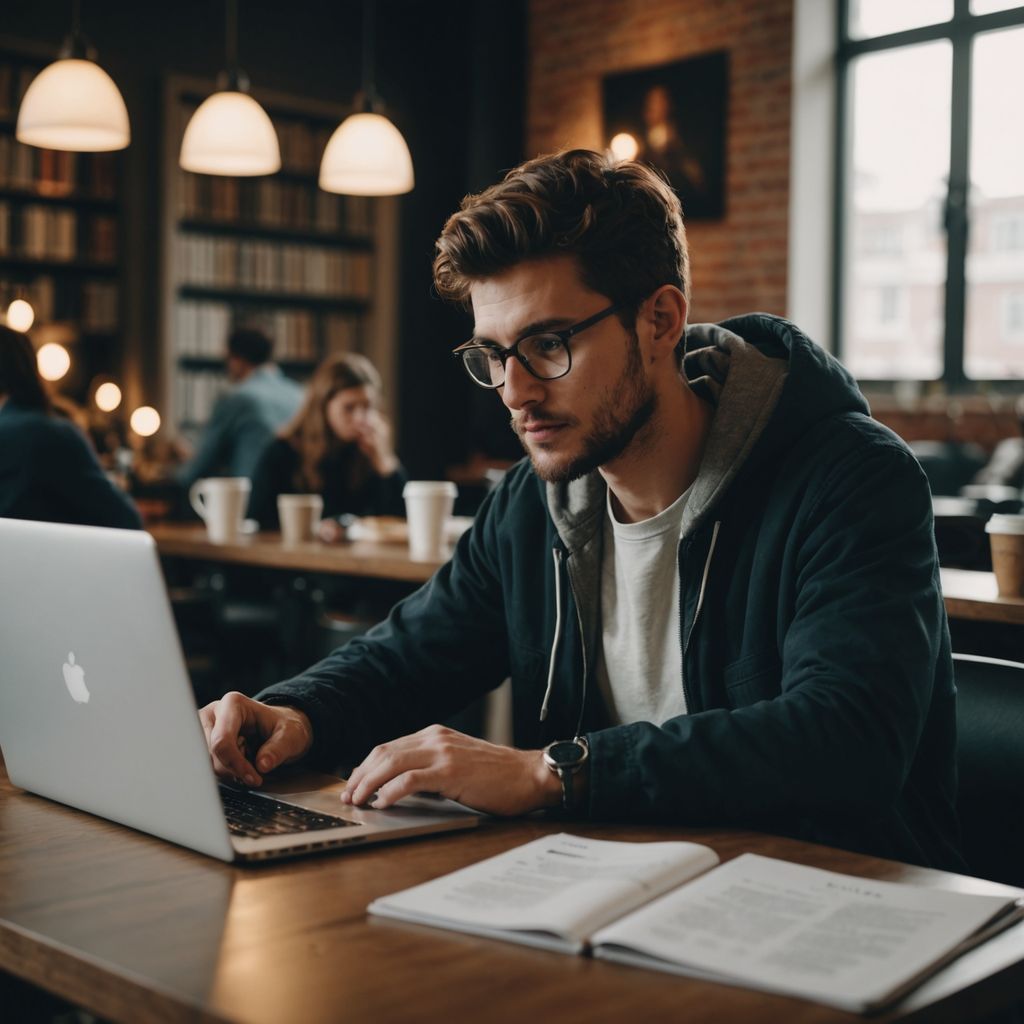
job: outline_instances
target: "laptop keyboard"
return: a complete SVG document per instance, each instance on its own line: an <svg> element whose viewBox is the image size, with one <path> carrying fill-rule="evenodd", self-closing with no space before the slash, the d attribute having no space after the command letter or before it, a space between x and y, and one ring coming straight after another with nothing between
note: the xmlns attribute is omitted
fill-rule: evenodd
<svg viewBox="0 0 1024 1024"><path fill-rule="evenodd" d="M267 797L255 795L247 791L221 785L219 789L229 830L232 835L251 838L298 833L354 826L361 823L313 811Z"/></svg>

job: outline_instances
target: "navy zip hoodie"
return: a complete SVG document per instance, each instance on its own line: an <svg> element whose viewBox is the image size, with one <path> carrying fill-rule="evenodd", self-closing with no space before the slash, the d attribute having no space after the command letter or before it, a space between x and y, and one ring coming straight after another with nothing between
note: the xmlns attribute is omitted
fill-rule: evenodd
<svg viewBox="0 0 1024 1024"><path fill-rule="evenodd" d="M315 737L312 758L323 766L359 762L374 745L444 718L512 676L515 743L527 749L585 732L591 749L587 816L596 819L748 827L950 870L963 870L955 812L955 691L926 478L904 442L875 422L847 370L789 323L764 313L688 328L683 369L697 393L717 404L713 425L688 505L679 551L681 638L688 713L661 723L610 724L593 677L600 641L599 576L606 487L597 472L567 485L544 485L524 460L489 497L451 559L426 585L394 608L386 621L297 677L259 694L268 703L292 703L310 715Z"/></svg>

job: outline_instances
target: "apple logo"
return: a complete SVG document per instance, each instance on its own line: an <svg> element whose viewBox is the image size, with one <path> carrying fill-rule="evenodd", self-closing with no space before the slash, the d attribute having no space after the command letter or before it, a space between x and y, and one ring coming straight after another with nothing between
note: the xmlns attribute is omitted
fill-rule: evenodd
<svg viewBox="0 0 1024 1024"><path fill-rule="evenodd" d="M69 651L68 660L63 666L64 681L71 696L76 703L87 703L91 697L84 680L85 671L81 666L75 663L75 654Z"/></svg>

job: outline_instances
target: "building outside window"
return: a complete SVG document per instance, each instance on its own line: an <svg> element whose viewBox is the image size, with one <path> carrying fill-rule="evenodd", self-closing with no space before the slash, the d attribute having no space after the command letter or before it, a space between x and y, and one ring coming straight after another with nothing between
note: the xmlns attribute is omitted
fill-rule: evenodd
<svg viewBox="0 0 1024 1024"><path fill-rule="evenodd" d="M1004 297L1002 306L1004 338L1008 343L1019 346L1024 345L1024 290L1007 293Z"/></svg>
<svg viewBox="0 0 1024 1024"><path fill-rule="evenodd" d="M942 380L955 389L980 381L1024 380L1024 348L1019 339L1017 297L1024 293L1024 119L1019 110L1024 91L1024 3L1017 0L839 0L838 88L837 237L835 329L840 357L858 378L877 381Z"/></svg>

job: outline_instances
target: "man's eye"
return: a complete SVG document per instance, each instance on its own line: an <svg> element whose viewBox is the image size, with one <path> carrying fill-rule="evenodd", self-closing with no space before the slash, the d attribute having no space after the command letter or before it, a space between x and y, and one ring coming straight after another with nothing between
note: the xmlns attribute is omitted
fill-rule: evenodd
<svg viewBox="0 0 1024 1024"><path fill-rule="evenodd" d="M531 338L531 348L539 354L544 355L555 353L563 347L561 339L555 335L542 335Z"/></svg>

